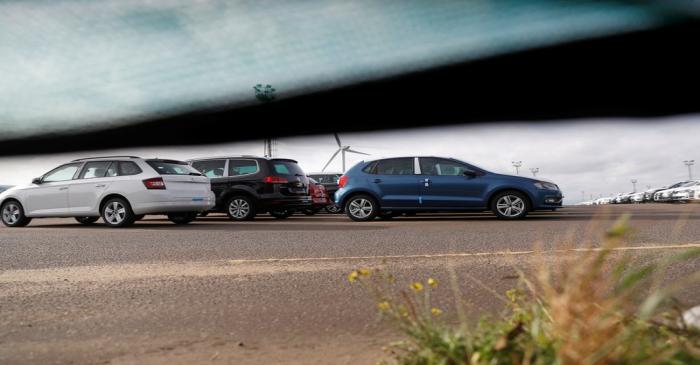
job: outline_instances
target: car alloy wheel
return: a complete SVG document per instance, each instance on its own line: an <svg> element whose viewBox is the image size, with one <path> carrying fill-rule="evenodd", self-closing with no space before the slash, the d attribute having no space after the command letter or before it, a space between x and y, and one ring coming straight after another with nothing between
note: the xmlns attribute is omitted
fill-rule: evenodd
<svg viewBox="0 0 700 365"><path fill-rule="evenodd" d="M102 220L108 225L114 227L125 227L135 223L135 217L128 202L121 198L114 198L107 201L102 208Z"/></svg>
<svg viewBox="0 0 700 365"><path fill-rule="evenodd" d="M20 220L21 216L21 212L19 207L15 202L11 202L6 204L3 210L2 215L3 221L9 225L14 225Z"/></svg>
<svg viewBox="0 0 700 365"><path fill-rule="evenodd" d="M22 227L27 225L31 222L31 218L25 217L23 209L19 202L13 201L12 200L5 203L0 209L0 217L3 223L4 224L9 227Z"/></svg>
<svg viewBox="0 0 700 365"><path fill-rule="evenodd" d="M358 221L367 221L371 220L375 218L378 212L378 208L377 204L374 199L369 196L365 195L359 195L351 198L348 202L346 206L346 211L348 216L352 219Z"/></svg>
<svg viewBox="0 0 700 365"><path fill-rule="evenodd" d="M117 225L122 223L126 217L126 207L122 203L117 201L113 201L105 207L105 218L108 222L112 224Z"/></svg>
<svg viewBox="0 0 700 365"><path fill-rule="evenodd" d="M244 220L252 218L252 204L247 198L243 197L234 197L229 201L228 206L228 213L229 217L235 220Z"/></svg>
<svg viewBox="0 0 700 365"><path fill-rule="evenodd" d="M527 213L527 203L521 194L514 192L506 192L496 197L494 205L494 212L499 218L510 219L514 219L523 218Z"/></svg>

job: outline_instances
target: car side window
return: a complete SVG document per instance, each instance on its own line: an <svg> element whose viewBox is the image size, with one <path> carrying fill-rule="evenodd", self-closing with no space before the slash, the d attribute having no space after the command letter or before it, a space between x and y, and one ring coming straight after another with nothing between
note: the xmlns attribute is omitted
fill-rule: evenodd
<svg viewBox="0 0 700 365"><path fill-rule="evenodd" d="M48 173L42 178L42 182L47 183L52 182L56 182L72 180L82 163L71 163L59 167L53 170Z"/></svg>
<svg viewBox="0 0 700 365"><path fill-rule="evenodd" d="M110 166L108 167L106 172L105 177L113 177L118 176L118 163L116 162L111 162Z"/></svg>
<svg viewBox="0 0 700 365"><path fill-rule="evenodd" d="M239 160L235 160L231 159L233 160L229 160L229 176L236 176L252 174L257 173L259 169L257 162L254 160L247 160L243 159Z"/></svg>
<svg viewBox="0 0 700 365"><path fill-rule="evenodd" d="M119 161L118 164L118 176L123 176L136 175L141 173L142 171L140 167L135 163L130 161Z"/></svg>
<svg viewBox="0 0 700 365"><path fill-rule="evenodd" d="M377 164L375 169L375 173L381 175L414 175L414 158L397 158L395 159L390 159L377 161Z"/></svg>
<svg viewBox="0 0 700 365"><path fill-rule="evenodd" d="M451 160L435 158L420 158L421 173L424 175L441 176L459 176L464 174L464 172L470 170L468 166L459 163Z"/></svg>
<svg viewBox="0 0 700 365"><path fill-rule="evenodd" d="M226 160L210 160L193 162L192 167L196 169L209 178L222 177L224 176Z"/></svg>
<svg viewBox="0 0 700 365"><path fill-rule="evenodd" d="M90 162L86 162L80 174L79 179L83 179L100 178L105 177L107 170L110 166L112 164L111 161L94 161Z"/></svg>

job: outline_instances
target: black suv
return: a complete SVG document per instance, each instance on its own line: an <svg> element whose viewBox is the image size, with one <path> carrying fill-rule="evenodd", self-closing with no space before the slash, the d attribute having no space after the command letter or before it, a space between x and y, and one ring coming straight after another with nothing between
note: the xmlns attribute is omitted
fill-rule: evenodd
<svg viewBox="0 0 700 365"><path fill-rule="evenodd" d="M339 178L343 175L340 173L312 173L308 176L313 179L319 183L324 186L331 202L334 202L334 197L335 193L339 188L338 184ZM329 213L340 213L341 209L334 203L327 205L324 209Z"/></svg>
<svg viewBox="0 0 700 365"><path fill-rule="evenodd" d="M252 156L242 156L238 157L224 157L189 160L190 165L211 179L211 187L216 196L216 205L212 212L226 212L232 220L252 220L257 213L269 212L272 216L282 219L291 215L294 211L312 207L312 201L309 195L309 181L306 175L295 160L278 158L267 158Z"/></svg>

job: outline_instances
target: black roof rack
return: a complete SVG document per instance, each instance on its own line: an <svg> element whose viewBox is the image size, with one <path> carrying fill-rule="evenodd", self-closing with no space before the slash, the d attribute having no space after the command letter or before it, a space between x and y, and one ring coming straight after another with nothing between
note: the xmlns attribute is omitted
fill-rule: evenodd
<svg viewBox="0 0 700 365"><path fill-rule="evenodd" d="M97 159L116 158L130 158L137 159L141 157L135 156L99 156L97 157L92 157L76 159L72 161L72 162L88 160L93 159Z"/></svg>

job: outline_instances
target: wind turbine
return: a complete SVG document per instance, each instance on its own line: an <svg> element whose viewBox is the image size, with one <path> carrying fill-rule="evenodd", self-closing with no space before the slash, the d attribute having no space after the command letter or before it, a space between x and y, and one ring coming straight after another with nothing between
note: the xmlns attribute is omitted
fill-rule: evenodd
<svg viewBox="0 0 700 365"><path fill-rule="evenodd" d="M342 171L344 174L346 167L346 152L360 154L365 155L369 155L369 154L353 150L348 146L343 146L339 137L337 133L333 133L335 138L338 146L339 147L329 160L322 170L323 173L337 155L341 152L342 160Z"/></svg>

